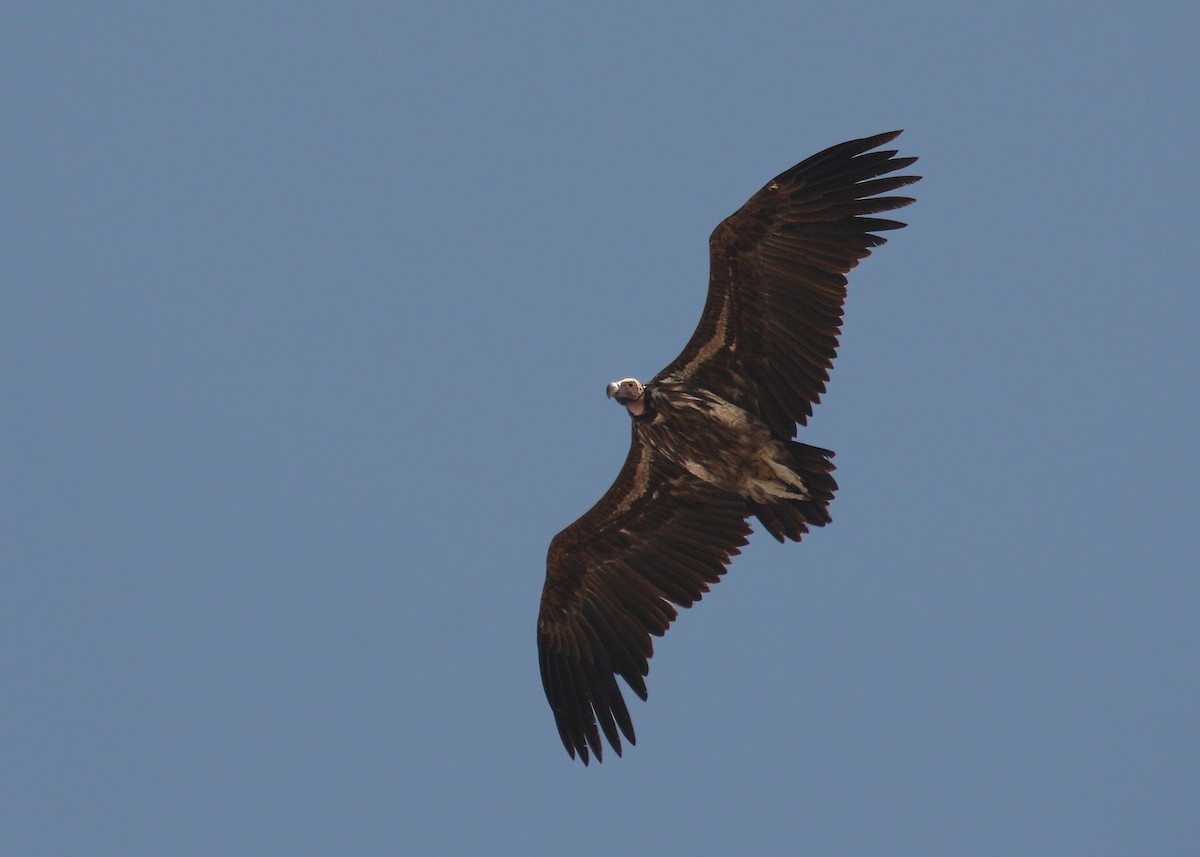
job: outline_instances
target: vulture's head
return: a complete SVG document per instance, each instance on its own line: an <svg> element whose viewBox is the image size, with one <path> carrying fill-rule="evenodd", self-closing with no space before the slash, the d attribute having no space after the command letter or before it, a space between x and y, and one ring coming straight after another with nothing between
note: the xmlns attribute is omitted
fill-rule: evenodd
<svg viewBox="0 0 1200 857"><path fill-rule="evenodd" d="M645 408L643 397L645 386L635 378L626 378L619 381L609 383L607 387L607 395L626 407L632 415L636 416L642 414Z"/></svg>

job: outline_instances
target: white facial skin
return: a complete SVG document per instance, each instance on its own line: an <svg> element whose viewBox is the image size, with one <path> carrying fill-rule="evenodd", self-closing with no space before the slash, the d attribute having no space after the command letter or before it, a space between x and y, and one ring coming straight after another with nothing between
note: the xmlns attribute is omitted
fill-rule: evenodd
<svg viewBox="0 0 1200 857"><path fill-rule="evenodd" d="M637 379L627 378L620 381L610 383L607 387L607 396L613 398L626 407L631 414L635 416L641 415L645 409L643 397L645 387Z"/></svg>

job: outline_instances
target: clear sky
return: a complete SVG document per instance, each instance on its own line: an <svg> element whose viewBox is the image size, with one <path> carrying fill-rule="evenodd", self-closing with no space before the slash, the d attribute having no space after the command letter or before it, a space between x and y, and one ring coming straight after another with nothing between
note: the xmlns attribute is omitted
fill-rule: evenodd
<svg viewBox="0 0 1200 857"><path fill-rule="evenodd" d="M0 29L0 853L16 857L397 854L1193 855L1200 837L1200 255L1197 238L1200 6L1163 3L146 3L4 4ZM677 354L700 316L710 230L779 170L841 140L902 127L901 151L922 157L909 224L853 274L843 345L827 397L801 438L839 453L833 525L784 547L759 532L720 586L657 643L646 704L632 704L639 746L588 770L564 755L538 679L533 630L549 539L602 495L624 460L629 418L603 395L609 379L651 376Z"/></svg>

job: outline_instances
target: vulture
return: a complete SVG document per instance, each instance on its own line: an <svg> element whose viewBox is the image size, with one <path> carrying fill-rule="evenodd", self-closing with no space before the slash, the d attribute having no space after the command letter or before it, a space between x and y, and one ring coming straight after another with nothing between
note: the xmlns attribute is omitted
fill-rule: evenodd
<svg viewBox="0 0 1200 857"><path fill-rule="evenodd" d="M752 530L747 519L754 518L777 540L799 541L809 527L830 523L829 505L836 489L832 451L796 441L797 425L805 425L825 388L838 344L849 270L887 240L876 233L902 228L905 223L875 216L911 204L913 198L887 194L920 180L918 175L893 175L917 161L882 147L901 134L897 131L841 143L806 159L771 180L710 234L710 282L700 322L680 355L648 383L630 377L608 384L607 395L628 410L633 437L626 461L611 487L589 511L552 538L536 628L541 680L563 744L571 758L603 760L603 738L621 756L623 739L637 743L618 677L644 701L653 636L663 636L680 608L690 607L717 582Z"/></svg>

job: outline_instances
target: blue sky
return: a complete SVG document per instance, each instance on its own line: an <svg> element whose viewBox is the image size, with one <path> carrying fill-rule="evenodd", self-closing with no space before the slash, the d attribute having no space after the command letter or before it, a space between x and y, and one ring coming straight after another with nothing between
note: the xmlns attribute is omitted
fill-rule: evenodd
<svg viewBox="0 0 1200 857"><path fill-rule="evenodd" d="M1200 540L1197 536L1200 328L1196 226L1200 14L1192 4L721 4L235 3L7 5L0 15L4 134L0 139L0 852L16 855L639 854L1017 855L1190 854L1200 836ZM923 176L903 230L854 273L841 353L825 400L801 438L839 453L835 524L785 547L758 533L721 585L656 644L648 703L632 706L640 743L622 758L585 769L562 752L537 674L533 628L549 539L607 489L628 448L628 418L602 394L609 379L651 376L677 354L700 316L710 230L772 175L833 142L900 127Z"/></svg>

